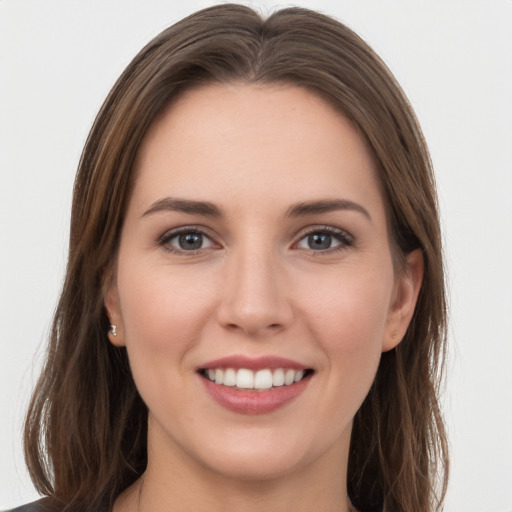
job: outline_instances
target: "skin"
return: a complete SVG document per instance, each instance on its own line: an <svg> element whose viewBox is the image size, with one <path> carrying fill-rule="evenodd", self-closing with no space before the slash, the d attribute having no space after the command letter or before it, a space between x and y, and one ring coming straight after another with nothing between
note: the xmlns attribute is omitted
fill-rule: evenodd
<svg viewBox="0 0 512 512"><path fill-rule="evenodd" d="M148 467L144 476L117 499L114 510L208 510L212 511L301 510L349 511L345 483L352 420L374 380L381 353L398 345L411 319L422 279L423 263L420 252L410 253L405 270L398 275L393 268L385 205L373 159L361 137L348 121L323 100L296 86L209 85L186 93L159 117L147 134L138 155L135 186L128 205L117 258L108 283L105 301L111 322L117 325L117 337L109 336L114 345L126 345L136 385L149 410ZM315 370L305 391L285 407L271 413L256 415L237 414L220 406L206 392L196 369L207 361L235 354L250 356L272 355L290 358ZM221 213L220 217L162 209L147 213L158 201L168 197L213 203ZM367 212L354 208L290 216L288 210L299 203L340 199L357 204ZM173 230L182 228L203 231L203 245L196 251L184 250ZM326 235L328 249L318 250L307 237L312 232Z"/></svg>

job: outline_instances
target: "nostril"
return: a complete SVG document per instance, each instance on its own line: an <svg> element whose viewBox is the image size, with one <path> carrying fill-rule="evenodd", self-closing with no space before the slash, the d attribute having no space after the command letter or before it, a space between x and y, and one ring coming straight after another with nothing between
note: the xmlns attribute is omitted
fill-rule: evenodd
<svg viewBox="0 0 512 512"><path fill-rule="evenodd" d="M229 330L239 330L239 329L244 331L248 330L259 330L259 328L254 327L251 329L251 326L248 327L241 322L241 326L235 323L229 323L224 326ZM276 330L280 329L283 325L279 323L272 323L267 326L267 329ZM265 329L265 327L262 328Z"/></svg>

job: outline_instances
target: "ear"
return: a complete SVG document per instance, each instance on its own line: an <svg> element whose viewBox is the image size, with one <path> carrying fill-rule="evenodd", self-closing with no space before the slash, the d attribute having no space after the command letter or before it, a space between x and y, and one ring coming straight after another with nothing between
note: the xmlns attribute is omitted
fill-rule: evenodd
<svg viewBox="0 0 512 512"><path fill-rule="evenodd" d="M424 265L423 256L420 249L416 249L407 255L405 268L397 279L395 285L393 296L383 340L382 349L383 352L388 351L396 347L403 338L414 313L419 293L423 279Z"/></svg>
<svg viewBox="0 0 512 512"><path fill-rule="evenodd" d="M111 269L105 272L103 282L104 303L111 326L115 326L115 329L110 328L108 332L108 339L115 346L120 347L125 345L124 338L124 329L116 280L114 270Z"/></svg>

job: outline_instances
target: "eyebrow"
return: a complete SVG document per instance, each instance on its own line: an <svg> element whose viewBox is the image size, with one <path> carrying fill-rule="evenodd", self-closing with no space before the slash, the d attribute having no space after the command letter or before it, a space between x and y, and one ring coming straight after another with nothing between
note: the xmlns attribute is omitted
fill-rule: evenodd
<svg viewBox="0 0 512 512"><path fill-rule="evenodd" d="M151 206L148 210L144 212L143 216L146 216L156 212L165 211L176 211L191 214L195 214L212 217L221 217L222 214L219 208L212 203L208 202L166 197L155 202Z"/></svg>
<svg viewBox="0 0 512 512"><path fill-rule="evenodd" d="M210 202L166 197L155 202L151 206L142 216L146 216L161 211L173 211L219 218L223 216L221 211L217 206ZM301 202L289 208L286 214L287 217L299 217L309 215L315 215L342 210L350 210L358 212L362 214L371 222L372 220L371 216L365 208L359 204L349 200L339 199L333 200L322 200L307 202Z"/></svg>
<svg viewBox="0 0 512 512"><path fill-rule="evenodd" d="M293 206L288 210L287 215L289 217L299 217L309 215L316 215L341 210L350 210L358 212L365 216L371 223L372 220L371 215L364 207L359 204L349 200L339 199L332 200L323 200L308 202L304 202Z"/></svg>

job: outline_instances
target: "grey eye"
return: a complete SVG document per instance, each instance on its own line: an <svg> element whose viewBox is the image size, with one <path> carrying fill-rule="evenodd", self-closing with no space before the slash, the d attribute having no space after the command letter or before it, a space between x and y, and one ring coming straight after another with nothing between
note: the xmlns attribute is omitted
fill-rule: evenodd
<svg viewBox="0 0 512 512"><path fill-rule="evenodd" d="M309 236L308 237L308 246L312 249L327 249L331 247L332 239L332 235L320 234L314 234Z"/></svg>
<svg viewBox="0 0 512 512"><path fill-rule="evenodd" d="M318 232L312 233L302 238L299 242L298 247L302 249L317 250L327 250L340 245L341 241L332 235L327 233Z"/></svg>
<svg viewBox="0 0 512 512"><path fill-rule="evenodd" d="M166 243L173 248L184 252L191 251L195 251L206 248L212 246L212 241L208 237L203 234L199 232L184 232L170 237Z"/></svg>
<svg viewBox="0 0 512 512"><path fill-rule="evenodd" d="M185 250L196 250L201 248L203 243L203 236L200 234L186 234L176 237L178 238L178 242L180 249Z"/></svg>

